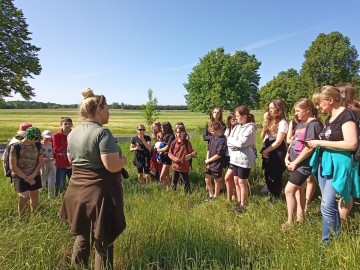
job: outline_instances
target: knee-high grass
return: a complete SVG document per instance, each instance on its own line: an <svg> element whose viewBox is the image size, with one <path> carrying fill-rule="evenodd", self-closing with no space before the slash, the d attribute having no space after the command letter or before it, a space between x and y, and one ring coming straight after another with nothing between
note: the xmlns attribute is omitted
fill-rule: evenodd
<svg viewBox="0 0 360 270"><path fill-rule="evenodd" d="M315 197L306 216L305 224L296 224L285 232L281 231L281 225L286 219L286 205L284 200L271 204L266 195L261 195L260 191L264 183L260 157L251 172L250 178L251 194L247 211L239 215L235 210L235 202L227 202L225 195L221 195L217 200L209 202L204 201L208 197L204 182L204 162L207 144L202 141L200 132L195 129L191 134L192 147L199 152L198 157L193 162L193 168L190 173L191 183L193 191L191 195L186 195L181 184L176 192L167 189L156 182L144 185L138 184L135 169L131 162L133 153L128 152L129 142L122 143L123 154L129 158L127 168L130 173L130 178L124 181L125 211L128 227L115 243L114 269L256 269L359 269L360 246L358 204L354 204L354 209L347 229L342 231L341 237L325 247L321 243L321 222L319 192ZM7 177L1 177L0 182L0 269L77 269L70 262L74 237L69 234L69 227L57 217L62 200L61 196L55 199L48 199L46 191L41 191L40 206L36 213L19 221L17 213L17 196ZM287 177L285 173L284 183Z"/></svg>

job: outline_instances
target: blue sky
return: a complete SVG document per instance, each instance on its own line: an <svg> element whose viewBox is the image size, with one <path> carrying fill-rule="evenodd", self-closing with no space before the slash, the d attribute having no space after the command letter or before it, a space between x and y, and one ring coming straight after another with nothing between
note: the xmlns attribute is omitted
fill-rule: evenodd
<svg viewBox="0 0 360 270"><path fill-rule="evenodd" d="M32 43L41 48L39 55L43 70L41 74L30 81L36 92L35 101L52 102L63 104L80 103L82 90L90 86L94 91L105 95L109 103L144 104L147 100L147 90L151 88L160 105L172 104L177 105L185 104L186 91L183 86L195 65L199 63L199 59L218 47L223 47L226 53L233 53L237 50L245 50L262 62L259 72L261 77L260 86L264 85L281 71L293 68L299 70L304 60L303 54L320 33L328 33L338 31L347 36L360 54L360 32L356 26L360 21L360 1L302 0L295 1L287 0L221 0L127 0L63 0L59 1L39 0L14 0L15 6L23 11L31 32ZM22 99L15 95L12 100Z"/></svg>

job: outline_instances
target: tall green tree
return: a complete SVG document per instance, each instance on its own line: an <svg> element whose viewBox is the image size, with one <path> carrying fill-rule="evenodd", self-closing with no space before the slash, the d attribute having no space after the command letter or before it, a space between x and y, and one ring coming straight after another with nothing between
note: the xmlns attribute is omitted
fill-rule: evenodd
<svg viewBox="0 0 360 270"><path fill-rule="evenodd" d="M33 78L33 75L39 75L41 71L41 67L39 62L38 53L40 49L30 43L31 39L30 36L31 34L28 30L28 25L25 20L23 12L15 7L12 0L0 0L0 100L3 100L3 97L7 97L11 96L12 92L20 94L24 99L28 100L35 95L34 90L27 81L28 78Z"/></svg>
<svg viewBox="0 0 360 270"><path fill-rule="evenodd" d="M302 77L303 82L307 84L310 92L313 92L313 90L327 84L348 83L357 81L356 77L360 76L359 75L360 62L358 59L358 53L355 46L351 45L350 39L338 32L332 32L328 34L321 33L312 43L308 50L306 50L304 55L305 59L300 73Z"/></svg>
<svg viewBox="0 0 360 270"><path fill-rule="evenodd" d="M265 108L268 103L269 102L274 99L280 99L284 102L287 113L291 112L294 103L299 99L303 97L307 97L308 93L307 88L303 84L300 76L298 72L294 69L288 69L290 70L280 72L280 73L265 85L261 87L259 93L260 97L259 102L260 108Z"/></svg>
<svg viewBox="0 0 360 270"><path fill-rule="evenodd" d="M203 57L188 76L188 82L183 84L188 93L185 98L190 110L199 112L208 113L215 107L221 107L226 110L232 110L239 105L244 104L251 107L255 106L258 100L258 87L260 78L258 71L261 64L254 55L250 55L244 51L236 51L234 55L226 54L223 48L219 48L211 51Z"/></svg>
<svg viewBox="0 0 360 270"><path fill-rule="evenodd" d="M153 91L150 89L148 89L148 100L146 104L145 105L144 104L142 109L143 115L148 126L149 127L151 126L153 122L157 120L160 112L159 111L157 108L157 104L158 102L156 97L153 97Z"/></svg>

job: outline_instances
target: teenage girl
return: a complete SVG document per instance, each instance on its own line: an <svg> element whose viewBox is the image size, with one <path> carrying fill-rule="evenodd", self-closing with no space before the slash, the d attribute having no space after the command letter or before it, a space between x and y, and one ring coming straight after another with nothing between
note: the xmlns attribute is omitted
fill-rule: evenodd
<svg viewBox="0 0 360 270"><path fill-rule="evenodd" d="M282 224L282 229L285 230L294 222L294 215L296 211L296 220L301 223L304 221L305 199L305 182L311 174L312 167L309 165L310 159L313 149L306 145L306 141L318 138L319 134L323 127L320 121L316 119L315 109L313 104L309 99L303 98L296 102L294 106L295 112L295 118L299 121L296 125L288 150L285 160L285 164L290 172L290 178L285 188L285 193L288 212L288 218L286 222Z"/></svg>
<svg viewBox="0 0 360 270"><path fill-rule="evenodd" d="M231 150L228 146L228 150L226 154L227 158L227 166L228 168L225 175L225 180L227 195L227 201L231 201L233 196L237 194L236 193L234 181L234 175L233 170L229 167L230 161L230 156ZM225 132L224 134L227 139L234 127L238 124L236 118L235 114L234 112L230 112L227 117L226 128Z"/></svg>
<svg viewBox="0 0 360 270"><path fill-rule="evenodd" d="M170 177L170 167L172 163L171 159L168 156L169 148L171 143L175 138L173 130L171 124L168 122L163 122L161 126L161 139L165 144L165 146L156 150L159 152L164 153L164 157L162 161L162 168L160 176L160 182L167 186L168 187L170 187L171 178Z"/></svg>
<svg viewBox="0 0 360 270"><path fill-rule="evenodd" d="M270 193L270 202L274 202L279 199L282 191L282 175L286 168L285 166L286 146L285 139L288 129L288 124L285 118L285 111L283 102L280 100L272 100L267 107L268 116L264 123L264 130L266 137L262 151L261 151L263 159L263 168L264 168L266 184Z"/></svg>

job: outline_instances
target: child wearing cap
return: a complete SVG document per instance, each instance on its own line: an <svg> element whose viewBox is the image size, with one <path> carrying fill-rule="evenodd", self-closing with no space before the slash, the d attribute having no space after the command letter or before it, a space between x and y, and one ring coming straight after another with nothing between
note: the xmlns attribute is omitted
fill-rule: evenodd
<svg viewBox="0 0 360 270"><path fill-rule="evenodd" d="M41 184L40 169L43 163L43 151L39 141L41 138L41 133L39 129L34 127L28 128L23 136L24 138L19 143L15 143L10 146L10 159L9 157L10 164L10 168L12 172L12 178L15 190L19 195L19 200L18 207L20 218L24 215L24 211L28 202L30 202L30 207L32 212L38 207L39 198L38 189L42 188Z"/></svg>
<svg viewBox="0 0 360 270"><path fill-rule="evenodd" d="M44 189L47 185L48 193L48 197L54 197L55 195L55 190L56 168L54 159L53 154L52 140L51 142L52 135L51 131L47 130L45 130L42 134L42 148L44 152L43 163L41 170L42 186Z"/></svg>
<svg viewBox="0 0 360 270"><path fill-rule="evenodd" d="M26 122L22 123L21 122L19 129L16 134L13 138L8 140L7 143L6 148L2 156L2 157L4 172L6 175L5 166L5 160L8 155L9 154L7 154L11 145L15 143L21 142L21 141L23 138L23 136L28 128L33 126L31 125L33 124Z"/></svg>
<svg viewBox="0 0 360 270"><path fill-rule="evenodd" d="M73 124L71 118L67 117L62 117L60 123L61 129L53 135L53 151L55 160L56 170L55 196L60 192L65 191L66 175L70 181L70 179L72 172L71 165L68 159L67 154L67 136L71 131Z"/></svg>

